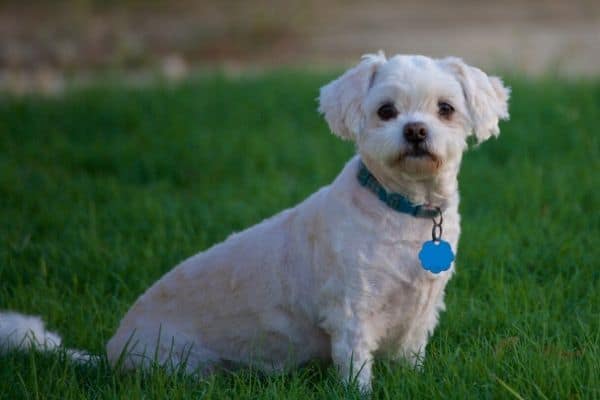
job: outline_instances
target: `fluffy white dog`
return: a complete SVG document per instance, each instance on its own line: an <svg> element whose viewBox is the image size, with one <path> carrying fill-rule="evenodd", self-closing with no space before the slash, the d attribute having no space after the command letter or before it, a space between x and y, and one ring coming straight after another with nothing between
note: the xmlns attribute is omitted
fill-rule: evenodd
<svg viewBox="0 0 600 400"><path fill-rule="evenodd" d="M332 359L344 379L355 378L364 390L370 387L372 358L379 353L418 365L423 359L425 347L444 307L444 289L455 267L434 274L422 266L419 256L422 245L431 239L434 223L443 215L443 238L456 253L460 230L457 176L463 151L471 134L480 142L499 133L498 120L508 118L507 103L509 92L499 78L491 77L456 58L432 59L427 57L399 55L389 59L381 54L364 56L360 63L320 90L320 109L334 134L356 143L358 155L351 159L331 185L326 186L295 207L282 212L184 261L148 289L128 311L107 347L109 361L127 368L145 366L155 361L170 365L185 363L187 369L207 371L222 364L250 364L268 370L279 370L315 358ZM434 234L438 240L441 233L438 227Z"/></svg>

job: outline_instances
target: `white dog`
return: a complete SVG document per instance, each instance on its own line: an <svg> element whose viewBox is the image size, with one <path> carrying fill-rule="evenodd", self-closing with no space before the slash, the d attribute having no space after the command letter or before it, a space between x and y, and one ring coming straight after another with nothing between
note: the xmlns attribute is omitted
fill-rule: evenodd
<svg viewBox="0 0 600 400"><path fill-rule="evenodd" d="M474 135L479 142L499 134L498 120L508 118L507 103L509 93L500 80L454 58L437 59L401 55L388 59L382 54L368 55L356 66L320 90L320 109L334 134L355 142L359 154L350 160L331 185L326 186L295 207L282 212L183 262L150 287L129 310L107 346L108 360L125 368L145 366L154 361L172 366L185 362L186 369L207 371L222 364L249 364L269 370L278 370L316 358L332 359L344 379L356 377L361 388L370 388L372 358L379 353L419 365L423 358L425 347L444 307L444 289L455 267L434 274L422 266L419 256L422 245L432 238L433 221L443 216L443 237L455 253L460 233L457 175L468 135ZM435 240L441 235L438 222Z"/></svg>

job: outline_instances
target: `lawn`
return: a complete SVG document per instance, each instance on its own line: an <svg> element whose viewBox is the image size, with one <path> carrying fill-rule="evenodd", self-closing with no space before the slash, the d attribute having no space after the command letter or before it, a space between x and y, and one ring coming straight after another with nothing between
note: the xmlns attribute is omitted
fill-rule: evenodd
<svg viewBox="0 0 600 400"><path fill-rule="evenodd" d="M287 71L249 78L200 77L176 86L161 84L143 88L125 88L116 84L71 91L61 98L0 98L0 308L41 315L52 329L62 333L66 345L100 354L125 311L146 287L184 258L299 201L333 179L353 152L353 146L332 136L316 111L317 88L333 76ZM457 260L457 273L447 288L447 309L429 345L423 371L417 372L404 365L377 362L373 398L544 398L571 399L600 397L600 136L600 81L564 82L515 78L508 81L512 87L511 120L501 125L502 134L465 155L460 179L463 234ZM358 391L340 386L331 366L314 364L288 374L268 376L249 370L213 376L203 381L182 375L169 376L160 370L122 375L111 371L104 361L98 366L72 364L63 354L11 353L0 356L0 399L147 398L266 399L360 398Z"/></svg>

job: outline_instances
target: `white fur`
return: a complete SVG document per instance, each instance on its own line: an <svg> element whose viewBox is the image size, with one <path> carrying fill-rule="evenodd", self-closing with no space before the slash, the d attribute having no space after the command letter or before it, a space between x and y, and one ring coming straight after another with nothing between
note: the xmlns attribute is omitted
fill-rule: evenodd
<svg viewBox="0 0 600 400"><path fill-rule="evenodd" d="M62 339L57 333L47 330L43 321L40 317L27 315L11 312L0 312L0 354L13 349L28 350L34 348L39 350L50 351L59 350L62 343ZM73 360L77 362L97 362L98 358L90 355L82 351L71 349L65 349L68 356Z"/></svg>
<svg viewBox="0 0 600 400"><path fill-rule="evenodd" d="M0 313L0 350L5 350L11 348L17 348L28 349L34 347L51 350L60 346L62 341L59 335L53 332L46 330L44 322L41 318L34 316L28 316L11 312Z"/></svg>
<svg viewBox="0 0 600 400"><path fill-rule="evenodd" d="M444 309L444 289L455 268L436 275L422 269L417 256L423 242L431 239L432 221L393 211L356 181L359 156L387 190L403 193L415 202L444 208L444 237L456 252L460 232L458 206L457 174L468 135L474 134L480 141L498 133L498 120L507 117L508 92L499 79L491 77L455 58L436 60L421 56L397 56L387 60L383 54L367 56L355 67L321 89L319 108L334 133L357 144L358 155L350 160L332 184L321 189L295 207L282 212L184 261L149 288L128 311L106 349L110 360L127 368L147 365L152 361L176 365L185 361L188 370L210 371L212 367L232 363L250 364L269 370L280 370L315 358L332 359L345 380L355 374L362 388L370 388L372 356L380 354L418 364L423 360L426 342L436 326L439 312ZM427 148L433 156L417 158L405 156L410 147L403 138L402 129L407 122L425 122L429 131ZM383 102L391 102L399 109L399 116L389 121L380 120L376 111ZM438 116L439 99L452 103L456 111L451 121Z"/></svg>

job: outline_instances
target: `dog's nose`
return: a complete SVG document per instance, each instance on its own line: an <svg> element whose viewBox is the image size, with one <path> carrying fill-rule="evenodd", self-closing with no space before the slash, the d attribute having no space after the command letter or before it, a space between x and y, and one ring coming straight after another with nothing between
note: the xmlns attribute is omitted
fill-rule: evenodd
<svg viewBox="0 0 600 400"><path fill-rule="evenodd" d="M426 139L428 133L427 128L425 124L421 122L409 122L405 124L403 130L403 134L406 140L410 143L416 144L422 142Z"/></svg>

